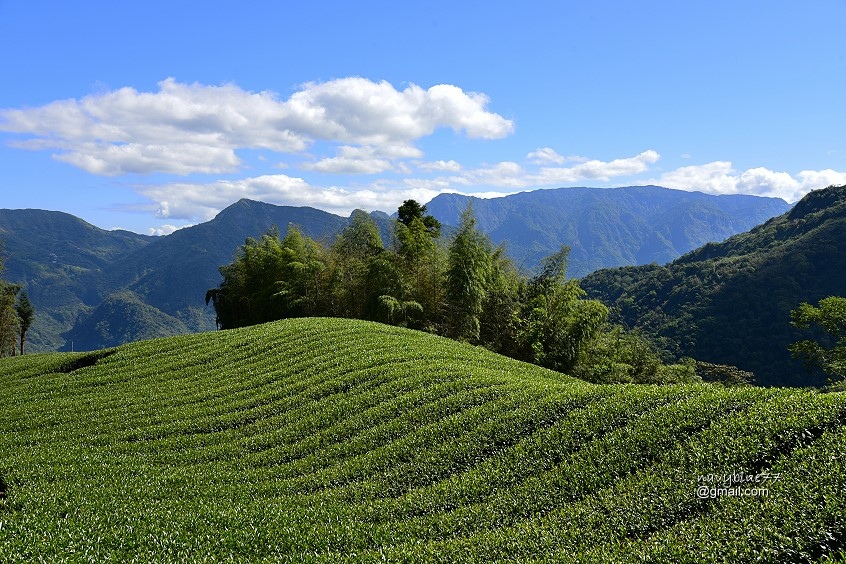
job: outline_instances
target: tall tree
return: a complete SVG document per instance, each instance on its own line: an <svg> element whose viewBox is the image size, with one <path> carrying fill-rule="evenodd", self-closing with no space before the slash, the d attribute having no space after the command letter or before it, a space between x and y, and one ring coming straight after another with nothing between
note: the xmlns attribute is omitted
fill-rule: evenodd
<svg viewBox="0 0 846 564"><path fill-rule="evenodd" d="M219 287L209 290L206 294L206 303L212 302L216 310L218 326L224 329L252 325L282 318L283 299L278 294L278 281L284 277L284 259L278 228L274 227L259 240L248 238L240 249L233 263L219 268L223 280Z"/></svg>
<svg viewBox="0 0 846 564"><path fill-rule="evenodd" d="M9 284L4 282L0 282L0 357L5 356L14 356L16 350L18 338L20 330L20 322L17 313L14 308L16 295L19 290L18 286Z"/></svg>
<svg viewBox="0 0 846 564"><path fill-rule="evenodd" d="M419 204L416 200L410 200L405 200L403 204L398 208L398 221L409 228L415 220L419 220L424 226L427 232L432 238L440 237L441 223L433 216L426 214L427 206Z"/></svg>
<svg viewBox="0 0 846 564"><path fill-rule="evenodd" d="M428 321L430 330L434 330L441 325L441 317L444 308L443 299L443 280L445 268L445 258L443 248L437 241L440 235L441 225L432 215L426 215L426 206L418 203L414 200L407 200L398 208L398 219L396 224L397 248L402 271L407 288L406 292L409 298L421 306Z"/></svg>
<svg viewBox="0 0 846 564"><path fill-rule="evenodd" d="M447 323L449 336L460 340L477 341L480 335L480 319L487 294L488 279L491 269L492 245L487 237L477 229L472 204L468 204L467 208L462 212L458 229L449 247L447 283L448 318Z"/></svg>
<svg viewBox="0 0 846 564"><path fill-rule="evenodd" d="M488 278L487 290L480 319L480 340L485 347L508 356L515 357L519 355L518 342L519 319L521 307L521 300L525 295L526 280L519 273L513 262L506 256L504 247L500 246L491 255L491 268Z"/></svg>
<svg viewBox="0 0 846 564"><path fill-rule="evenodd" d="M793 344L788 347L793 356L803 360L810 369L816 368L821 370L829 375L830 380L841 380L846 379L846 297L830 296L819 301L817 308L805 302L791 312L791 323L797 328L821 327L825 333L819 341L805 340Z"/></svg>
<svg viewBox="0 0 846 564"><path fill-rule="evenodd" d="M21 287L0 280L0 357L11 356L15 354L20 327L20 321L14 307L16 297ZM0 274L4 268L4 258L2 252L2 245L0 245Z"/></svg>
<svg viewBox="0 0 846 564"><path fill-rule="evenodd" d="M372 289L368 287L368 276L372 262L385 250L377 225L367 213L361 210L354 210L350 223L340 234L331 248L332 285L335 307L333 314L344 317L361 319L366 317Z"/></svg>
<svg viewBox="0 0 846 564"><path fill-rule="evenodd" d="M326 270L326 259L324 250L317 242L306 236L295 226L290 226L282 242L281 240L284 278L277 282L279 296L283 297L285 302L283 317L313 316L321 314L324 308L326 290L323 275Z"/></svg>
<svg viewBox="0 0 846 564"><path fill-rule="evenodd" d="M584 300L585 294L576 281L566 279L566 270L570 249L565 245L558 251L543 260L540 271L530 282L524 299L518 338L521 358L569 374L583 359L587 348L598 337L608 318L609 310L599 300Z"/></svg>
<svg viewBox="0 0 846 564"><path fill-rule="evenodd" d="M16 304L15 308L19 321L20 343L20 354L23 355L27 333L31 326L34 318L35 310L28 297L27 293L24 290L20 295Z"/></svg>

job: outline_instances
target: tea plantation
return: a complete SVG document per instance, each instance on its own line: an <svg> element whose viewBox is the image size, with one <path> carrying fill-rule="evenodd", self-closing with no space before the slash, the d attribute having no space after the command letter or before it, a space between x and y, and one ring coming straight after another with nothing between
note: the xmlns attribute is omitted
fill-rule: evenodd
<svg viewBox="0 0 846 564"><path fill-rule="evenodd" d="M790 389L724 388L706 385L666 386L596 386L439 337L369 322L302 318L242 329L140 342L94 353L30 355L0 361L0 562L360 561L443 562L533 561L596 562L846 562L846 396Z"/></svg>

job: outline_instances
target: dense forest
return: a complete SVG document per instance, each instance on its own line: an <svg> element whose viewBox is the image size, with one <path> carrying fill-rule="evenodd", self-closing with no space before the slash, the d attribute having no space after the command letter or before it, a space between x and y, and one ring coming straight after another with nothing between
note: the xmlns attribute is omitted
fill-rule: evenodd
<svg viewBox="0 0 846 564"><path fill-rule="evenodd" d="M393 233L386 246L373 219L362 211L354 212L351 222L330 245L325 246L304 235L296 226L289 226L284 236L275 228L258 239L248 238L233 262L220 268L222 283L206 293L206 301L215 307L218 326L224 329L251 325L284 318L318 316L364 319L421 330L475 344L517 359L527 361L596 382L673 382L697 380L695 363L689 359L674 365L663 365L660 353L645 337L608 322L609 309L598 300L588 299L576 280L566 278L568 246L544 259L537 274L530 276L520 273L512 261L478 229L471 205L462 214L457 228L446 241L438 221L421 204L409 199L399 208ZM752 376L714 364L699 368L710 379L743 383Z"/></svg>

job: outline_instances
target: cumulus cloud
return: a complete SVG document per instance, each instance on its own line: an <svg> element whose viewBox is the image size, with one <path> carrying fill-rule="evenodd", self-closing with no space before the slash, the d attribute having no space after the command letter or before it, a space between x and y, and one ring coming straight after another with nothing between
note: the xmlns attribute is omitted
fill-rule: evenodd
<svg viewBox="0 0 846 564"><path fill-rule="evenodd" d="M716 194L748 194L780 198L793 203L812 190L823 188L833 184L846 184L846 173L828 169L820 171L804 170L795 175L785 172L779 172L760 167L739 171L734 168L730 161L717 161L707 164L682 167L666 173L650 182L665 187Z"/></svg>
<svg viewBox="0 0 846 564"><path fill-rule="evenodd" d="M148 230L149 235L158 236L163 236L168 235L183 227L176 226L168 224L164 224L157 227L150 227Z"/></svg>
<svg viewBox="0 0 846 564"><path fill-rule="evenodd" d="M567 158L559 154L554 149L545 146L527 154L527 158L532 162L537 163L541 163L562 164L566 162Z"/></svg>
<svg viewBox="0 0 846 564"><path fill-rule="evenodd" d="M660 159L660 155L654 150L647 150L633 157L615 159L611 161L589 160L580 157L572 158L581 162L572 166L542 167L537 170L528 171L519 163L508 161L501 162L492 166L469 170L459 176L450 177L454 183L464 185L484 185L514 189L521 188L558 186L586 180L606 181L616 177L635 175L646 171L654 163Z"/></svg>
<svg viewBox="0 0 846 564"><path fill-rule="evenodd" d="M405 199L415 199L424 203L447 189L413 185L404 183L392 184L376 183L363 189L352 189L332 186L328 187L313 186L302 179L280 174L232 180L224 180L208 183L178 183L137 187L138 191L154 202L156 216L165 219L180 219L192 221L206 221L212 218L222 209L241 198L246 198L279 205L309 206L346 216L357 208L388 211L395 210Z"/></svg>
<svg viewBox="0 0 846 564"><path fill-rule="evenodd" d="M54 158L68 163L96 175L116 176L129 173L143 174L155 171L165 173L184 175L191 173L221 173L235 171L241 164L233 149L208 145L181 143L151 145L134 143L121 145L98 143L81 143L69 152L56 154Z"/></svg>
<svg viewBox="0 0 846 564"><path fill-rule="evenodd" d="M436 172L440 171L445 172L458 172L462 170L461 164L454 160L444 161L446 160L437 160L439 161L425 162L421 162L415 163L418 169L429 172Z"/></svg>
<svg viewBox="0 0 846 564"><path fill-rule="evenodd" d="M237 149L264 149L281 153L301 153L318 140L373 148L383 159L418 158L423 155L413 143L440 128L449 128L470 138L499 139L513 132L513 122L485 109L489 101L485 94L466 92L454 85L436 85L426 89L413 84L399 91L389 83L354 77L304 85L285 101L272 92L248 92L233 84L218 86L179 83L171 77L159 83L158 92L141 92L129 87L76 99L60 100L36 108L0 109L0 130L32 136L15 144L20 148L56 150L57 158L95 174L112 175L161 172L179 174L224 172L238 169L242 164L236 153ZM327 170L355 170L354 157L341 155L320 165ZM363 170L376 170L376 163L356 165Z"/></svg>
<svg viewBox="0 0 846 564"><path fill-rule="evenodd" d="M660 159L660 155L654 150L647 150L633 157L616 159L607 162L596 160L590 160L571 167L546 167L541 169L538 174L533 177L535 183L541 185L549 185L563 183L570 183L585 180L595 180L606 181L615 177L636 175L648 170L649 165L655 163Z"/></svg>
<svg viewBox="0 0 846 564"><path fill-rule="evenodd" d="M513 122L484 109L490 100L483 94L467 92L453 85L435 85L427 90L412 84L400 92L386 81L376 83L365 78L352 77L321 83L308 83L287 102L292 122L309 137L373 145L388 145L398 142L408 142L431 134L439 127L449 127L458 132L463 131L470 138L492 139L505 137L513 131Z"/></svg>
<svg viewBox="0 0 846 564"><path fill-rule="evenodd" d="M409 178L391 182L380 180L358 189L331 186L327 187L311 185L303 179L279 174L202 183L179 182L162 185L141 186L136 189L154 203L154 214L161 219L182 220L193 222L210 220L224 208L242 198L246 198L278 205L309 206L347 217L354 209L394 211L406 200L411 199L426 203L441 193L457 192L451 183L441 180L425 180ZM499 197L511 192L482 190L462 192L468 195L484 198ZM149 234L167 234L168 224L151 230Z"/></svg>
<svg viewBox="0 0 846 564"><path fill-rule="evenodd" d="M401 163L395 163L390 159L401 158L410 158L422 156L422 152L414 147L403 145L391 145L384 147L362 146L340 146L338 156L322 159L316 162L302 164L303 169L327 173L348 174L374 174L387 171L402 171Z"/></svg>
<svg viewBox="0 0 846 564"><path fill-rule="evenodd" d="M332 202L330 197L319 202L308 196L313 190L303 179L277 174L237 180L220 180L208 183L198 183L180 182L136 187L137 191L154 202L156 207L155 212L156 217L167 219L181 219L193 221L205 221L212 218L221 210L241 198L247 198L272 203L281 203L295 205L313 205Z"/></svg>

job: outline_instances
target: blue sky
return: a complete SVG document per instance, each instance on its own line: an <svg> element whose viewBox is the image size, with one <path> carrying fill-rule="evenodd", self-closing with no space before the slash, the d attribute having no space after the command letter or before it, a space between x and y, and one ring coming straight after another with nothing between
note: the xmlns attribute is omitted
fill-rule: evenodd
<svg viewBox="0 0 846 564"><path fill-rule="evenodd" d="M415 2L249 2L0 0L0 188L3 207L53 209L73 213L101 227L157 234L209 219L242 196L285 205L309 205L345 215L356 207L393 211L407 197L425 201L444 191L491 195L565 186L619 186L648 183L712 193L749 193L795 200L812 189L846 181L846 46L841 39L846 19L846 0L772 1Z"/></svg>

